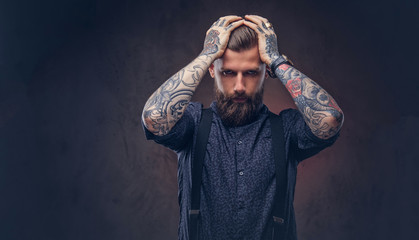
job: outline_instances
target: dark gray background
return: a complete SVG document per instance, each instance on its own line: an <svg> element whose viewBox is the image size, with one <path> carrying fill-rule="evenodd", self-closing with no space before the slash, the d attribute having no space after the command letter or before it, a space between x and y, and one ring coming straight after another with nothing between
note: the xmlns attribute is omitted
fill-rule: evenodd
<svg viewBox="0 0 419 240"><path fill-rule="evenodd" d="M335 145L300 165L295 202L299 239L413 239L419 226L418 207L418 130L419 110L417 106L418 86L416 73L418 50L418 2L379 0L331 1L181 1L80 0L42 1L17 0L0 2L0 239L176 239L178 218L176 170L177 165L175 154L145 139L140 123L140 112L149 95L165 80L200 53L206 30L218 17L229 14L258 14L268 18L274 25L278 35L280 50L294 60L296 67L320 84L333 95L345 113L345 122L340 138ZM279 82L269 78L266 84L265 103L274 111L293 106L291 99ZM207 105L211 102L213 83L207 75L194 98Z"/></svg>

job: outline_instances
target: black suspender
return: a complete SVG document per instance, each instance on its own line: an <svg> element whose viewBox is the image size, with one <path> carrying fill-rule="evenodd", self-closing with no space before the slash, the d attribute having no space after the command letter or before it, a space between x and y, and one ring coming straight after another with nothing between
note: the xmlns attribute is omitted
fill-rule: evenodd
<svg viewBox="0 0 419 240"><path fill-rule="evenodd" d="M285 226L289 225L285 222L285 219L288 207L287 201L288 197L287 190L288 190L287 163L285 153L285 143L282 118L275 114L269 111L269 119L271 124L272 146L274 151L276 182L276 191L275 195L273 215L272 215L274 224L273 229L272 235L272 239L280 240L285 239L287 227Z"/></svg>
<svg viewBox="0 0 419 240"><path fill-rule="evenodd" d="M195 147L195 153L194 158L192 164L192 183L191 204L191 208L189 211L189 240L198 240L199 228L198 222L200 205L200 193L202 177L202 169L209 135L211 127L212 114L212 110L208 108L202 110L201 119L197 135Z"/></svg>
<svg viewBox="0 0 419 240"><path fill-rule="evenodd" d="M286 226L288 225L285 219L287 211L287 188L288 190L287 183L287 164L285 156L285 145L282 119L277 115L269 111L269 118L271 125L272 144L274 152L276 181L276 190L273 214L273 226L272 239L283 239L286 235ZM202 177L202 169L212 121L212 109L203 109L200 124L198 130L195 147L195 153L192 165L192 181L191 204L191 208L189 211L189 240L199 240L200 193Z"/></svg>

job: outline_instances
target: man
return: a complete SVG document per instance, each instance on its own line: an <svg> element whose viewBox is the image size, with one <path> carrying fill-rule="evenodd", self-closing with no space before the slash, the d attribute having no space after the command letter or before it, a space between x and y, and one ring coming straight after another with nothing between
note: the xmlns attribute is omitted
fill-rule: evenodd
<svg viewBox="0 0 419 240"><path fill-rule="evenodd" d="M268 109L262 102L264 81L268 76L267 70L274 72L292 96L298 109L287 109L280 113L285 144L285 155L288 163L286 173L288 181L286 202L287 216L285 220L286 230L284 239L296 239L296 231L293 206L293 200L297 165L302 160L315 154L335 141L343 121L343 113L334 100L324 89L295 68L278 52L277 41L272 25L264 18L254 15L247 15L243 18L238 16L220 17L207 32L203 50L199 56L188 65L175 74L153 93L144 107L142 118L147 138L151 139L177 152L180 214L179 239L191 239L195 237L188 234L188 226L191 221L188 215L191 208L192 171L191 166L195 152L196 137L201 118L202 104L189 102L197 87L207 70L215 80L216 102L211 104L212 116L211 126L203 166L200 192L199 225L199 239L272 239L273 233L272 213L275 204L276 180L274 150L277 146L272 146L272 133Z"/></svg>

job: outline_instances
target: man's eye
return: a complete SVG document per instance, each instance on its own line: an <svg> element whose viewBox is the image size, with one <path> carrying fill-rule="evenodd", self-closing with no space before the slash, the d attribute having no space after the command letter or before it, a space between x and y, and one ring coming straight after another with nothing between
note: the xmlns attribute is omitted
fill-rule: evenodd
<svg viewBox="0 0 419 240"><path fill-rule="evenodd" d="M224 71L222 71L222 74L225 76L231 75L234 73L232 71L228 70Z"/></svg>
<svg viewBox="0 0 419 240"><path fill-rule="evenodd" d="M256 75L259 73L256 71L248 71L247 74L250 75Z"/></svg>

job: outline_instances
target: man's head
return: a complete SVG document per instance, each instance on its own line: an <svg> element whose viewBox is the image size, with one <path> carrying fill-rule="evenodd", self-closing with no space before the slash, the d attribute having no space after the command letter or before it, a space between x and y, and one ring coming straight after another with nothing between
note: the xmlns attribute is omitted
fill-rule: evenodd
<svg viewBox="0 0 419 240"><path fill-rule="evenodd" d="M248 27L243 25L232 32L226 49L223 56L219 59L215 60L209 69L210 74L215 80L215 88L217 104L217 109L220 116L224 123L229 126L238 126L246 124L252 121L256 115L262 103L263 93L263 86L264 80L267 76L265 64L260 59L258 47L258 38L257 33Z"/></svg>

